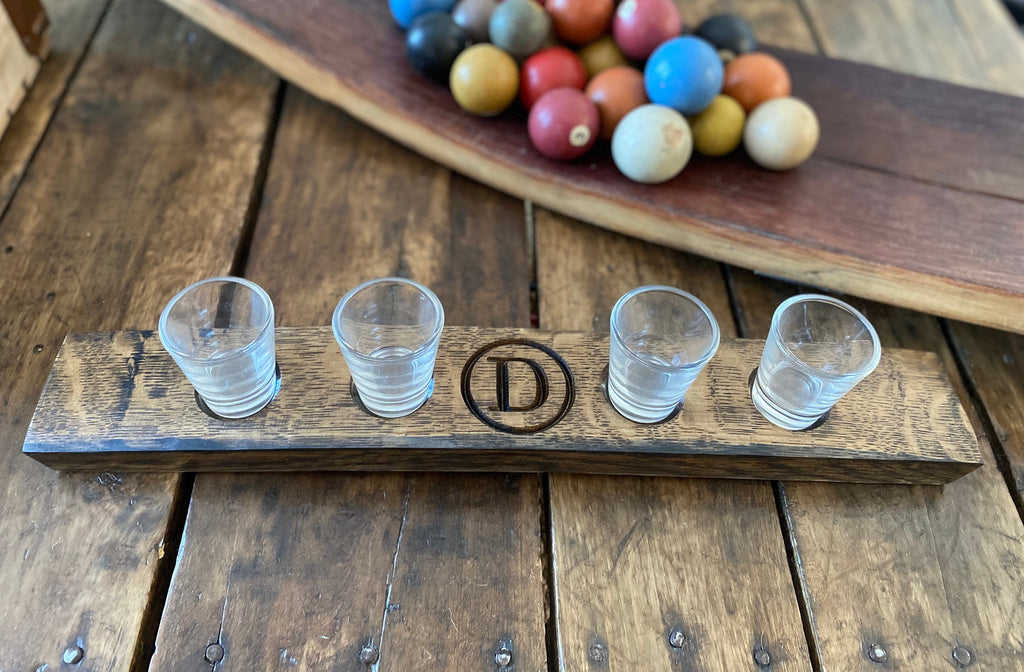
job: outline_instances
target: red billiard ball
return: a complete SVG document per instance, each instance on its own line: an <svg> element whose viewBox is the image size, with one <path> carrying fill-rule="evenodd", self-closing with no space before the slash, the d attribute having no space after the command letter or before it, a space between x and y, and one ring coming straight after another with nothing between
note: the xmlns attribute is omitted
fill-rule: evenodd
<svg viewBox="0 0 1024 672"><path fill-rule="evenodd" d="M646 59L662 43L679 35L681 31L681 20L678 9L672 0L625 0L617 6L612 25L614 39L623 52L631 58L639 60Z"/></svg>
<svg viewBox="0 0 1024 672"><path fill-rule="evenodd" d="M538 151L549 158L566 161L577 158L588 152L597 140L600 128L600 116L596 105L580 90L565 87L546 92L531 108L528 123L529 137Z"/></svg>
<svg viewBox="0 0 1024 672"><path fill-rule="evenodd" d="M521 66L519 98L522 104L528 111L544 93L560 87L568 87L582 90L587 82L586 70L580 58L572 51L564 47L550 47L533 54Z"/></svg>

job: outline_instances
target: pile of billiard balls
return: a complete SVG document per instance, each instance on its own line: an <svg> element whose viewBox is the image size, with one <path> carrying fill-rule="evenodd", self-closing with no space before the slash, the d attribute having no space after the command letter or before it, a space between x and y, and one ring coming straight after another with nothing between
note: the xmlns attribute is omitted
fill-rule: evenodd
<svg viewBox="0 0 1024 672"><path fill-rule="evenodd" d="M717 15L701 23L694 35L683 35L680 13L672 0L508 0L389 0L392 16L406 32L406 51L411 64L423 74L448 85L456 102L467 112L486 117L502 113L518 99L528 114L528 135L536 150L549 158L568 161L584 156L599 139L610 141L613 160L622 174L640 183L661 183L681 173L694 151L712 157L727 155L743 144L748 155L761 167L784 171L802 164L813 153L819 138L819 121L808 104L790 96L791 82L785 66L771 55L756 51L757 43L750 26L736 15Z"/></svg>

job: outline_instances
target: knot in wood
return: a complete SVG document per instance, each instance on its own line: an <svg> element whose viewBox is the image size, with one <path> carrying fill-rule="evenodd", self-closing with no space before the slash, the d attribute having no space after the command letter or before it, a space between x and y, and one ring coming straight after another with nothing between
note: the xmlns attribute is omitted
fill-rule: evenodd
<svg viewBox="0 0 1024 672"><path fill-rule="evenodd" d="M371 665L377 662L379 658L379 653L377 648L371 645L369 645L362 648L359 654L359 661L366 665Z"/></svg>
<svg viewBox="0 0 1024 672"><path fill-rule="evenodd" d="M756 664L764 668L771 666L771 658L769 652L765 649L756 649L753 655Z"/></svg>
<svg viewBox="0 0 1024 672"><path fill-rule="evenodd" d="M954 661L960 665L965 667L971 664L972 660L971 654L965 647L958 646L953 649L952 654Z"/></svg>
<svg viewBox="0 0 1024 672"><path fill-rule="evenodd" d="M883 663L887 661L888 657L887 651L880 645L876 644L872 644L869 648L868 652L868 656L871 661L877 663Z"/></svg>
<svg viewBox="0 0 1024 672"><path fill-rule="evenodd" d="M512 652L504 647L496 652L495 657L495 663L500 667L505 667L510 665L512 661Z"/></svg>
<svg viewBox="0 0 1024 672"><path fill-rule="evenodd" d="M84 657L84 651L81 646L71 645L65 649L62 655L62 660L65 664L72 665L80 663Z"/></svg>
<svg viewBox="0 0 1024 672"><path fill-rule="evenodd" d="M682 648L686 641L685 634L678 628L671 631L668 640L670 645L674 648Z"/></svg>
<svg viewBox="0 0 1024 672"><path fill-rule="evenodd" d="M225 652L223 646L217 643L213 643L208 645L205 651L204 656L207 662L215 664L223 660Z"/></svg>
<svg viewBox="0 0 1024 672"><path fill-rule="evenodd" d="M595 662L603 662L607 660L607 650L602 644L595 644L590 648L589 653L590 658Z"/></svg>

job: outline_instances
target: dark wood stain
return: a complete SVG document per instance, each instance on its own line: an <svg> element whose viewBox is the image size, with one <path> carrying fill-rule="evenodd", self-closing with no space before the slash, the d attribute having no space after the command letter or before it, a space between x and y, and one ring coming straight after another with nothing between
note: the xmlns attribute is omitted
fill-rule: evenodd
<svg viewBox="0 0 1024 672"><path fill-rule="evenodd" d="M511 112L484 121L461 112L446 89L420 76L403 60L392 57L401 51L401 39L383 3L341 2L284 7L274 0L165 0L189 13L194 6L210 11L196 16L217 32L312 91L431 158L504 191L609 228L776 275L983 324L1024 331L1024 274L1018 260L1024 256L1024 238L1016 234L1024 213L1024 152L1018 151L1024 127L1018 99L813 56L777 51L791 70L797 93L819 111L827 137L820 153L801 168L784 174L761 170L741 155L719 160L694 159L692 167L664 185L652 187L628 182L601 151L581 162L561 163L547 160L526 146L521 114ZM285 58L293 54L305 59L299 66Z"/></svg>
<svg viewBox="0 0 1024 672"><path fill-rule="evenodd" d="M100 468L138 470L317 470L321 469L479 471L487 470L682 475L851 481L940 483L967 473L981 464L973 431L938 361L928 353L887 349L879 368L838 404L822 427L806 432L784 432L767 423L752 406L746 381L764 346L758 341L725 340L709 366L690 391L681 414L671 422L641 426L617 415L597 386L608 347L606 335L446 327L435 367L435 388L431 401L405 418L385 419L365 414L347 393L350 378L328 327L278 329L277 352L281 367L295 372L273 402L257 415L239 422L210 418L196 407L190 386L156 339L129 332L110 340L106 334L70 335L60 353L25 440L24 453L61 469ZM580 383L576 403L561 421L536 434L507 435L474 418L458 392L465 362L480 354L477 344L526 338L531 351L535 343L563 358ZM140 369L133 379L139 389L122 414L124 381L116 363L123 362L125 348L134 353L141 342ZM158 401L144 391L151 385L170 390ZM535 412L558 418L561 409L541 409Z"/></svg>
<svg viewBox="0 0 1024 672"><path fill-rule="evenodd" d="M192 279L225 272L243 221L276 83L270 73L158 3L52 2L54 50L5 137L0 154L0 249L8 249L0 268L0 396L4 401L0 414L0 475L11 487L0 493L0 536L13 543L0 566L6 612L18 617L0 621L0 669L62 669L61 655L86 612L93 627L85 634L83 670L127 670L144 650L160 574L175 560L169 545L176 533L168 521L179 493L179 478L165 475L127 475L98 469L86 474L61 475L41 470L9 449L21 439L48 372L45 355L31 355L36 343L49 353L69 331L153 327L165 301ZM147 368L129 346L116 368L122 382L134 371ZM116 406L128 390L121 387L111 399Z"/></svg>
<svg viewBox="0 0 1024 672"><path fill-rule="evenodd" d="M169 596L152 669L189 669L178 663L179 652L188 649L196 631L229 633L232 640L232 669L278 668L283 645L302 669L366 672L359 653L368 644L378 649L380 669L462 671L486 658L488 669L496 669L493 648L500 637L515 634L515 669L531 671L546 668L540 524L540 479L532 474L508 480L504 474L284 474L275 466L272 474L198 474L179 565ZM272 295L279 325L328 324L333 308L346 290L367 279L397 273L429 285L445 305L447 322L471 321L484 325L529 324L529 301L523 204L458 176L380 136L338 111L290 87L286 93L245 274ZM324 357L342 357L333 338L321 342L325 349L282 365L284 390L320 373ZM348 395L347 381L338 391L315 384L320 392L309 408L326 420L343 400L348 413L373 426L383 422L360 411ZM264 564L259 575L229 581L231 565L258 556L282 559ZM279 587L270 605L257 599L263 582ZM277 490L277 504L269 518L263 512L266 491ZM218 433L251 424L248 420L218 425ZM261 422L273 414L276 401L254 421ZM293 540L279 557L279 537ZM177 391L168 387L167 402Z"/></svg>

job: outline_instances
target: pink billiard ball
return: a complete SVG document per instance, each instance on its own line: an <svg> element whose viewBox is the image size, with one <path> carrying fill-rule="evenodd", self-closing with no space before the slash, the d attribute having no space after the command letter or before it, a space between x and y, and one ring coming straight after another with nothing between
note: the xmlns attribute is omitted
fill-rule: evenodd
<svg viewBox="0 0 1024 672"><path fill-rule="evenodd" d="M646 59L662 43L679 35L681 31L681 19L678 9L672 0L625 0L617 6L612 25L613 38L620 48L628 57L639 60Z"/></svg>
<svg viewBox="0 0 1024 672"><path fill-rule="evenodd" d="M573 88L563 87L547 92L536 101L529 114L528 127L529 137L538 151L549 158L566 161L578 158L590 150L597 140L600 129L600 116L596 105L581 91Z"/></svg>

